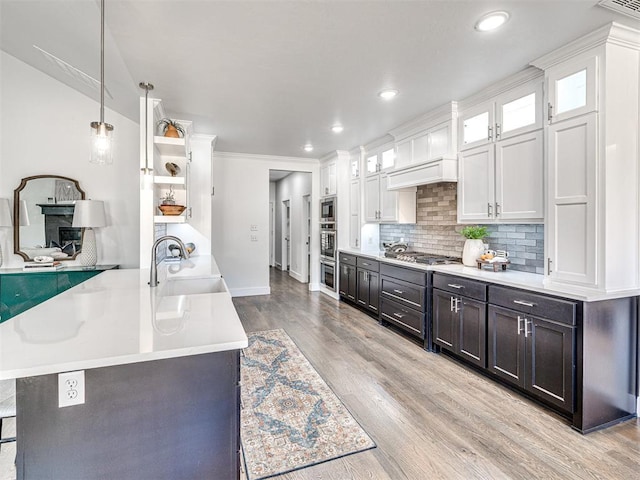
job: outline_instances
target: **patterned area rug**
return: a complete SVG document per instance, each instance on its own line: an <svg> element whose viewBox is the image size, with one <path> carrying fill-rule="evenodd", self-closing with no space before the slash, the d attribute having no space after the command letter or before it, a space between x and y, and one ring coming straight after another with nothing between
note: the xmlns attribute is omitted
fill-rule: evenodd
<svg viewBox="0 0 640 480"><path fill-rule="evenodd" d="M241 367L242 390L241 437L248 480L257 480L267 478L372 448L376 446L310 364L283 329L249 334L249 345L244 351Z"/></svg>

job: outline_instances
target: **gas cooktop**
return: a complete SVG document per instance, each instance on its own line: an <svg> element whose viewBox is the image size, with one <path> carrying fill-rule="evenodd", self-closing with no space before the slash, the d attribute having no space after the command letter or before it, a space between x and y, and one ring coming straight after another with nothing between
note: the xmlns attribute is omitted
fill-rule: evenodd
<svg viewBox="0 0 640 480"><path fill-rule="evenodd" d="M405 252L396 253L392 252L385 252L385 257L413 263L430 264L428 265L441 264L446 264L461 263L461 259L455 257L432 254L421 252Z"/></svg>

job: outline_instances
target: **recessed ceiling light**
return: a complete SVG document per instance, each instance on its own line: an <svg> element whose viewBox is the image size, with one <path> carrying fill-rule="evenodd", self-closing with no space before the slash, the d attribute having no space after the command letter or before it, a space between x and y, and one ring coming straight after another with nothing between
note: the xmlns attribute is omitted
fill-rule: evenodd
<svg viewBox="0 0 640 480"><path fill-rule="evenodd" d="M397 96L399 92L395 89L387 89L380 91L378 94L379 97L386 100L390 100Z"/></svg>
<svg viewBox="0 0 640 480"><path fill-rule="evenodd" d="M509 18L509 13L505 11L494 11L496 12L491 12L484 15L477 21L475 25L475 29L482 32L490 31L495 29L506 23Z"/></svg>
<svg viewBox="0 0 640 480"><path fill-rule="evenodd" d="M309 152L313 151L313 145L309 143L306 143L303 148L305 152Z"/></svg>
<svg viewBox="0 0 640 480"><path fill-rule="evenodd" d="M343 126L339 124L336 124L331 127L332 132L337 133L341 133L344 129L344 127Z"/></svg>

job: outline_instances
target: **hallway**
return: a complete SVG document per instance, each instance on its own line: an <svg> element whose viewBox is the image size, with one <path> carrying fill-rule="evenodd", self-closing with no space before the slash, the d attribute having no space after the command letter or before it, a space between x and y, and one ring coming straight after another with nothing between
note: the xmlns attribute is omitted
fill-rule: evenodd
<svg viewBox="0 0 640 480"><path fill-rule="evenodd" d="M337 480L356 479L418 480L440 478L446 479L549 478L573 479L594 478L637 479L640 468L640 422L636 419L603 431L584 436L572 430L566 420L443 356L424 351L420 346L384 327L357 309L317 292L309 292L306 284L301 284L279 270L271 269L271 295L234 298L234 303L247 332L280 328L285 330L378 446L374 449L277 477L290 480L325 479Z"/></svg>

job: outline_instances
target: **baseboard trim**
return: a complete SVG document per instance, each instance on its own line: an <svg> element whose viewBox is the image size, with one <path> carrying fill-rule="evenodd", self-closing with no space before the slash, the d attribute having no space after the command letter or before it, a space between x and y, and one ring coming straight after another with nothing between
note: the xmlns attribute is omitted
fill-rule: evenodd
<svg viewBox="0 0 640 480"><path fill-rule="evenodd" d="M303 275L297 272L290 270L289 273L290 276L296 280L301 283L307 283L307 281L305 280Z"/></svg>
<svg viewBox="0 0 640 480"><path fill-rule="evenodd" d="M261 295L270 295L270 287L252 287L250 288L241 288L229 289L230 295L233 297L256 296Z"/></svg>
<svg viewBox="0 0 640 480"><path fill-rule="evenodd" d="M319 291L335 299L335 300L339 300L339 295L337 292L330 289L322 285L320 285Z"/></svg>
<svg viewBox="0 0 640 480"><path fill-rule="evenodd" d="M309 291L319 291L320 289L320 284L318 283L309 283Z"/></svg>

